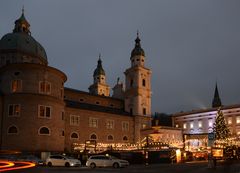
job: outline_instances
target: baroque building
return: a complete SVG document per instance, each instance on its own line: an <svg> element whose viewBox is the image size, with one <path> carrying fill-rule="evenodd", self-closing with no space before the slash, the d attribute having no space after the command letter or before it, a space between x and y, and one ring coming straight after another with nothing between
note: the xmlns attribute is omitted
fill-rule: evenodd
<svg viewBox="0 0 240 173"><path fill-rule="evenodd" d="M202 151L200 150L206 151L208 147L211 147L210 142L208 139L208 134L213 133L213 129L218 110L220 109L222 112L231 134L231 139L232 139L231 143L236 145L240 145L239 141L240 137L240 104L234 105L230 105L226 106L222 104L219 94L217 84L216 85L212 102L212 108L202 109L185 112L176 113L172 115L173 125L174 127L183 129L183 137L184 146L185 150L190 151Z"/></svg>
<svg viewBox="0 0 240 173"><path fill-rule="evenodd" d="M145 67L145 53L140 44L140 39L138 34L130 57L131 65L125 72L126 80L126 87L118 80L117 84L113 87L113 95L110 97L110 87L106 82L106 74L102 65L102 61L100 56L95 70L93 74L93 83L89 88L89 92L64 87L64 84L67 80L67 76L61 71L48 65L47 55L43 47L33 37L30 30L30 25L24 15L24 10L21 16L15 22L15 26L12 32L3 36L0 41L0 127L1 131L0 142L0 150L13 150L35 152L49 152L53 151L58 152L79 150L78 151L89 150L87 151L105 150L109 148L124 149L128 149L140 144L141 138L141 134L144 129L151 128L151 70Z"/></svg>

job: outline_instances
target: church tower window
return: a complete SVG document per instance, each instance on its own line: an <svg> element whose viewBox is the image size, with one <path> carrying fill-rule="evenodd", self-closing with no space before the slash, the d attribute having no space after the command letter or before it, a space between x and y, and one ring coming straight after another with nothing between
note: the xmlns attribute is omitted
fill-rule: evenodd
<svg viewBox="0 0 240 173"><path fill-rule="evenodd" d="M130 81L130 85L132 88L133 84L133 79L131 79Z"/></svg>
<svg viewBox="0 0 240 173"><path fill-rule="evenodd" d="M146 108L143 108L143 115L146 115Z"/></svg>
<svg viewBox="0 0 240 173"><path fill-rule="evenodd" d="M142 79L142 86L146 87L144 86L146 86L146 83L145 79Z"/></svg>

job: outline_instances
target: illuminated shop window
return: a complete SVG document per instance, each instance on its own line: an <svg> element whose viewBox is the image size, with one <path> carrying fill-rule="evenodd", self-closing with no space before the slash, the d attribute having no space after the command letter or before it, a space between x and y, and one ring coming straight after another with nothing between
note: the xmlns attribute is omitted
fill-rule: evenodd
<svg viewBox="0 0 240 173"><path fill-rule="evenodd" d="M232 124L232 117L228 117L227 120L227 124L230 125Z"/></svg>
<svg viewBox="0 0 240 173"><path fill-rule="evenodd" d="M190 122L190 128L193 129L194 127L194 122Z"/></svg>
<svg viewBox="0 0 240 173"><path fill-rule="evenodd" d="M208 122L208 127L212 128L213 126L213 119L209 119Z"/></svg>
<svg viewBox="0 0 240 173"><path fill-rule="evenodd" d="M236 123L239 124L240 124L240 116L237 116L236 119Z"/></svg>
<svg viewBox="0 0 240 173"><path fill-rule="evenodd" d="M200 121L202 120L198 121L198 127L201 128L202 128L202 121Z"/></svg>

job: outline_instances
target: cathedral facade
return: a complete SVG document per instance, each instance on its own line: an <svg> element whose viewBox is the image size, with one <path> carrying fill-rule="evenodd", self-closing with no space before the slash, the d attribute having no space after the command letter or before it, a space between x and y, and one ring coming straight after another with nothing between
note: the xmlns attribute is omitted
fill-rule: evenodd
<svg viewBox="0 0 240 173"><path fill-rule="evenodd" d="M48 152L55 151L60 152L78 150L104 150L110 147L118 149L130 148L139 144L141 140L141 131L151 127L151 70L145 67L145 53L141 46L138 34L135 42L135 46L131 53L130 61L131 65L125 72L125 86L119 82L113 87L113 95L110 97L110 87L106 81L106 76L100 55L95 71L93 73L93 83L89 88L89 92L64 87L64 84L67 80L67 76L61 71L48 65L48 61L46 53L43 47L32 36L30 30L30 25L26 19L23 11L21 17L15 21L13 32L7 34L2 37L0 41L0 127L1 131L0 142L0 150L13 150L35 152Z"/></svg>

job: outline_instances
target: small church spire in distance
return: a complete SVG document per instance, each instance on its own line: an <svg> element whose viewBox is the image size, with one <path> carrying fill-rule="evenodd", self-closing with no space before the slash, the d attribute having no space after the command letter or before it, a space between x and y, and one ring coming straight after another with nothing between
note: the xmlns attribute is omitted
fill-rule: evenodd
<svg viewBox="0 0 240 173"><path fill-rule="evenodd" d="M22 14L24 14L24 6L23 4L22 10Z"/></svg>
<svg viewBox="0 0 240 173"><path fill-rule="evenodd" d="M101 62L101 53L99 53L99 59Z"/></svg>
<svg viewBox="0 0 240 173"><path fill-rule="evenodd" d="M212 102L212 106L213 108L217 107L221 107L222 105L218 90L217 83L216 81L216 84L215 88L214 97Z"/></svg>

